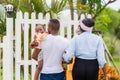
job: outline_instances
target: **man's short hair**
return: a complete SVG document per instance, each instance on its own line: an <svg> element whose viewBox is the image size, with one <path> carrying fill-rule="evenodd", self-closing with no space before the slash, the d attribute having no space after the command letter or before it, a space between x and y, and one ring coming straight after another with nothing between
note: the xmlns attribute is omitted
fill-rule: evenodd
<svg viewBox="0 0 120 80"><path fill-rule="evenodd" d="M56 19L51 19L49 23L49 26L53 29L51 30L58 31L59 31L60 26L60 22Z"/></svg>

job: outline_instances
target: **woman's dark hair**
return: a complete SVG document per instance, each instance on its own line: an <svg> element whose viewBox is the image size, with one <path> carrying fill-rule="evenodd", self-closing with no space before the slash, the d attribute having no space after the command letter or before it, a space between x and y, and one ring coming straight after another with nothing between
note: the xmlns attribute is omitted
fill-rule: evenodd
<svg viewBox="0 0 120 80"><path fill-rule="evenodd" d="M95 24L93 19L87 18L85 19L83 19L82 22L85 26L89 27L93 27L94 25Z"/></svg>

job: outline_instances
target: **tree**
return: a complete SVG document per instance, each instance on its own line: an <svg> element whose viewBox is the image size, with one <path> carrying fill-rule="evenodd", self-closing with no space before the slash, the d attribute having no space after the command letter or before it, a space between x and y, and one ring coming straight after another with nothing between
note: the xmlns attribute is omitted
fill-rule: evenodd
<svg viewBox="0 0 120 80"><path fill-rule="evenodd" d="M50 13L51 18L55 18L58 16L56 16L60 11L64 10L65 6L66 8L67 0L52 0L51 5L52 6L48 6L46 2L46 0L0 0L0 4L2 4L4 6L8 4L12 4L15 8L14 12L13 13L13 18L17 17L16 16L16 12L18 11L22 11L24 14L24 12L28 12L30 15L32 12L36 12L36 14L41 13L39 12L43 13L44 16L46 13ZM5 33L5 19L2 19L0 18L0 33L0 34L4 35L2 34ZM1 9L0 11L0 17L2 17L1 16L5 14L5 12L3 13Z"/></svg>
<svg viewBox="0 0 120 80"><path fill-rule="evenodd" d="M119 18L120 14L120 13L116 11L109 8L105 8L101 13L96 19L95 24L95 28L96 30L100 30L104 36L105 43L106 43L109 49L111 54L116 54L116 53L120 54L120 49L119 51L118 47L120 43L119 41L120 39L120 30L119 32L120 28L119 29L120 25L120 22L119 24L120 20L120 16Z"/></svg>
<svg viewBox="0 0 120 80"><path fill-rule="evenodd" d="M112 21L112 20L108 14L107 9L107 8L103 10L100 15L96 18L95 25L95 30L96 30L100 31L104 34L108 32L110 32L109 29L109 25Z"/></svg>
<svg viewBox="0 0 120 80"><path fill-rule="evenodd" d="M102 11L106 8L106 6L116 1L116 0L109 0L107 3L105 0L76 0L74 5L73 4L74 8L77 11L77 14L78 14L79 18L80 19L81 12L83 14L84 12L85 16L87 16L87 14L91 14L93 19L96 19L97 16L99 16ZM71 6L72 4L69 5ZM86 13L88 13L86 14Z"/></svg>
<svg viewBox="0 0 120 80"><path fill-rule="evenodd" d="M57 14L65 9L67 2L67 0L52 0L51 2L51 6L49 8L49 12L48 10L49 14L50 12L51 18L56 18L57 16L56 17Z"/></svg>
<svg viewBox="0 0 120 80"><path fill-rule="evenodd" d="M47 5L46 0L1 0L0 3L1 4L5 4L3 5L8 4L13 4L14 5L16 9L15 12L19 11L20 10L23 12L30 12L28 13L36 12L36 14L40 13L41 11L45 16L46 13L50 13L51 14L51 18L55 16L55 14L59 13L60 11L64 10L65 7L67 3L67 0L51 0L51 2L50 6Z"/></svg>
<svg viewBox="0 0 120 80"><path fill-rule="evenodd" d="M108 8L107 10L107 14L110 16L111 20L111 21L108 26L109 26L109 32L113 34L118 38L120 39L120 13L119 13L116 11Z"/></svg>
<svg viewBox="0 0 120 80"><path fill-rule="evenodd" d="M68 0L69 4L70 12L72 21L74 18L74 11L73 0Z"/></svg>

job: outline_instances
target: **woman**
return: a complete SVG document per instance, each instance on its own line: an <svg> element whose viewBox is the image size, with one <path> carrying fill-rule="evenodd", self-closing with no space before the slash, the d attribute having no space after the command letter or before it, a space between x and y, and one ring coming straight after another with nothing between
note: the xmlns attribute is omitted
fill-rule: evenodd
<svg viewBox="0 0 120 80"><path fill-rule="evenodd" d="M96 35L91 33L94 25L94 21L91 19L83 19L83 20L79 22L79 29L83 32L79 35L75 36L72 40L70 45L66 51L66 55L65 53L63 56L64 61L69 63L74 55L76 58L75 57L75 62L73 67L72 74L73 80L98 80L98 72L99 68L103 68L105 74L105 68L106 62L105 58L104 53L103 41L102 41L101 37L100 37Z"/></svg>

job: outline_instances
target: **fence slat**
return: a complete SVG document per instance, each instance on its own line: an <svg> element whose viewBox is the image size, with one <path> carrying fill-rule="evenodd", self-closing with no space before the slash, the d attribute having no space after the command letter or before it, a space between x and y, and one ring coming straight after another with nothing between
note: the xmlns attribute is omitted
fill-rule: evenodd
<svg viewBox="0 0 120 80"><path fill-rule="evenodd" d="M45 24L46 30L47 32L48 24L48 23L50 19L50 15L51 14L47 13L44 20L45 20Z"/></svg>
<svg viewBox="0 0 120 80"><path fill-rule="evenodd" d="M4 62L5 65L3 65L3 68L7 70L7 72L2 74L6 74L6 76L5 75L3 76L4 80L8 80L9 79L9 80L13 80L13 39L12 38L13 38L13 18L8 18L8 17L6 17L6 38L7 38L7 41L6 42L4 42L5 45L8 45L4 47L4 50L6 50L6 51L4 51L5 52L3 56L3 58L6 58L7 59L6 62ZM8 53L10 54L8 55ZM7 64L7 65L6 65ZM6 67L7 66L7 67Z"/></svg>
<svg viewBox="0 0 120 80"><path fill-rule="evenodd" d="M79 24L78 19L78 15L76 14L74 14L74 36L78 34L76 34L76 30L78 27L78 22Z"/></svg>
<svg viewBox="0 0 120 80"><path fill-rule="evenodd" d="M45 20L43 19L43 15L44 14L40 13L39 12L38 17L39 24L45 24Z"/></svg>
<svg viewBox="0 0 120 80"><path fill-rule="evenodd" d="M28 42L29 38L29 33L28 35L29 28L29 24L26 24L25 22L24 31L24 61L25 59L24 68L24 80L28 80L28 63L27 65L28 61L28 55L29 53L28 52L28 47L29 49L28 44L29 40ZM24 19L28 20L29 18L29 17L28 13L25 13L24 15Z"/></svg>
<svg viewBox="0 0 120 80"><path fill-rule="evenodd" d="M68 16L68 18L67 22L68 20L67 24L68 22L67 27L67 39L70 40L71 38L71 34L72 36L71 32L71 28L72 24L71 17L69 17L70 15L66 15Z"/></svg>
<svg viewBox="0 0 120 80"><path fill-rule="evenodd" d="M23 13L20 11L16 13L16 19L20 19L18 20L23 19Z"/></svg>
<svg viewBox="0 0 120 80"><path fill-rule="evenodd" d="M36 64L34 60L32 59L31 63L32 62L31 66L32 64L31 76L32 80L34 80L34 75L36 67ZM31 23L31 37L32 35L31 39L33 42L33 37L35 32L35 28L36 24L34 23L35 22ZM36 19L36 14L34 13L31 14L31 19L34 20ZM33 51L33 49L31 52L32 55Z"/></svg>
<svg viewBox="0 0 120 80"><path fill-rule="evenodd" d="M16 39L15 44L15 55L16 53L15 60L15 68L16 74L15 72L16 76L15 78L17 78L14 80L20 80L20 66L19 62L21 61L21 26L20 19L24 17L23 16L21 12L17 12L16 17L17 15L15 22L15 41Z"/></svg>
<svg viewBox="0 0 120 80"><path fill-rule="evenodd" d="M3 48L3 43L0 43L0 48Z"/></svg>
<svg viewBox="0 0 120 80"><path fill-rule="evenodd" d="M7 65L8 65L7 62L7 58L6 60L7 56L7 47L6 49L7 45L6 43L7 41L7 37L5 35L3 38L4 47L3 45L3 54L4 52L3 57L4 55L3 60L3 80L5 80L9 79L9 76L6 76L6 74L8 70Z"/></svg>
<svg viewBox="0 0 120 80"><path fill-rule="evenodd" d="M65 29L64 31L65 27L66 26L68 25L64 24L65 23L65 19L63 15L61 13L60 18L60 35L64 37L65 35Z"/></svg>

